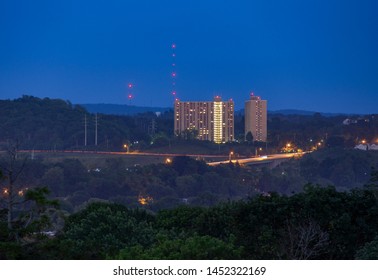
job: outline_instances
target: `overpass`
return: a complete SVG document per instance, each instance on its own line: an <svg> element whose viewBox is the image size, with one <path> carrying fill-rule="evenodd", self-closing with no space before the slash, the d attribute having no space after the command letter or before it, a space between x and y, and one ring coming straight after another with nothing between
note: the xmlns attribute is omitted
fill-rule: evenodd
<svg viewBox="0 0 378 280"><path fill-rule="evenodd" d="M230 160L213 162L209 162L208 165L213 166L215 166L221 164L237 163L241 165L276 165L284 161L288 160L292 158L295 158L303 156L306 152L301 152L303 153L292 153L278 154L274 154L256 157L239 159L234 159Z"/></svg>

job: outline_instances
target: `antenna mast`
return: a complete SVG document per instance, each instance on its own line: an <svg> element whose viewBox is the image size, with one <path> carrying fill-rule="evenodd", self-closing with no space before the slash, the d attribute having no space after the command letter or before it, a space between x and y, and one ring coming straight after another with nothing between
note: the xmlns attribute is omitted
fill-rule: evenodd
<svg viewBox="0 0 378 280"><path fill-rule="evenodd" d="M131 105L131 101L133 97L132 90L132 89L134 85L131 83L129 83L128 86L128 95L129 105Z"/></svg>
<svg viewBox="0 0 378 280"><path fill-rule="evenodd" d="M176 75L177 77L176 68L176 44L174 43L173 42L171 46L172 52L172 71L171 75L172 79L172 94L175 99L176 97Z"/></svg>

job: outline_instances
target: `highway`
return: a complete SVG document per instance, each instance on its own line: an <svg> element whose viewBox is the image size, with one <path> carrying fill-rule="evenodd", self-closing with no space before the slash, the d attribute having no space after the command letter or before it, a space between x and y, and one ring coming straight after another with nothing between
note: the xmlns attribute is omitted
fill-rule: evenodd
<svg viewBox="0 0 378 280"><path fill-rule="evenodd" d="M121 151L117 152L105 151L101 151L79 150L55 150L57 151L51 150L19 150L19 152L24 153L53 153L76 154L90 154L111 155L134 156L150 156L167 157L186 156L198 158L226 158L229 156L227 155L219 155L199 154L185 154L167 153L145 152L132 151L132 152Z"/></svg>
<svg viewBox="0 0 378 280"><path fill-rule="evenodd" d="M205 159L209 158L213 159L218 158L223 159L229 157L226 155L218 155L196 154L190 154L160 153L138 152L139 151L127 152L112 152L102 151L66 150L62 151L40 150L20 150L20 152L25 153L53 153L76 154L90 154L111 155L134 156L147 156L164 157L169 158L179 156L187 156L197 158L201 158ZM231 162L241 164L255 163L259 163L268 162L273 160L286 159L294 157L299 157L308 152L301 153L292 153L274 154L254 157L248 158L232 159ZM208 161L208 165L215 166L221 164L226 164L230 163L230 160L221 160L223 161L209 162Z"/></svg>
<svg viewBox="0 0 378 280"><path fill-rule="evenodd" d="M273 160L286 159L295 157L299 157L306 153L307 152L302 152L304 153L294 153L274 154L269 155L254 157L250 158L236 159L232 159L231 162L234 163L245 164L257 162L255 163L261 163L265 161L268 162ZM221 164L227 164L231 161L227 160L225 161L221 161L208 163L208 165L213 166L215 166Z"/></svg>

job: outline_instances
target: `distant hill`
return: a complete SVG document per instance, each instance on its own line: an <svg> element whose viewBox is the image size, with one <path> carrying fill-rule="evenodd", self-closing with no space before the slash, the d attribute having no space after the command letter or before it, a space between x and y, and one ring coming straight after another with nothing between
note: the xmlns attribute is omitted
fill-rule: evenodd
<svg viewBox="0 0 378 280"><path fill-rule="evenodd" d="M268 114L274 115L278 114L285 115L294 115L309 116L313 116L314 114L319 113L323 116L328 117L345 115L346 116L354 115L355 114L336 113L327 113L311 111L300 110L292 109L286 109L282 110L268 111ZM242 109L235 112L238 114L244 115L244 109Z"/></svg>
<svg viewBox="0 0 378 280"><path fill-rule="evenodd" d="M173 110L173 108L165 107L155 107L133 106L129 105L109 104L78 104L85 108L88 112L93 113L98 113L116 115L136 115L141 113L152 112L154 113L159 112L163 113L168 111ZM323 116L330 117L343 115L348 116L356 114L334 113L327 113L311 111L292 109L285 109L281 110L269 111L267 112L272 115L278 114L285 115L291 115L312 116L317 113L319 113ZM244 109L236 110L235 114L244 115Z"/></svg>
<svg viewBox="0 0 378 280"><path fill-rule="evenodd" d="M317 113L319 113L323 116L329 117L334 116L346 115L350 115L352 114L338 113L327 113L311 111L300 110L292 109L287 109L283 110L269 111L270 114L274 114L291 115L298 115L311 116Z"/></svg>
<svg viewBox="0 0 378 280"><path fill-rule="evenodd" d="M93 113L111 114L114 115L135 115L141 113L152 112L154 113L159 112L163 113L173 109L172 108L156 107L131 106L131 105L108 104L80 104L80 106L84 107L88 112Z"/></svg>

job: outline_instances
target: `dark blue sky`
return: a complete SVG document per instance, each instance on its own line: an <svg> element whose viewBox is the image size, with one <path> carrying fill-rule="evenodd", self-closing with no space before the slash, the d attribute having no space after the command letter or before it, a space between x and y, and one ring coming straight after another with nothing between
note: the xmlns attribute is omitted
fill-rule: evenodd
<svg viewBox="0 0 378 280"><path fill-rule="evenodd" d="M176 1L170 0L117 0L93 0L89 1L73 0L52 1L48 0L1 0L0 8L0 99L13 99L25 94L41 97L61 98L76 103L110 103L127 104L127 83L134 83L132 105L172 106L173 100L171 93L171 43L176 42L177 96L182 100L212 100L213 96L220 95L225 99L233 98L237 109L242 108L251 90L268 100L269 110L286 109L297 109L327 112L378 113L378 0L251 0L247 1L205 0Z"/></svg>

